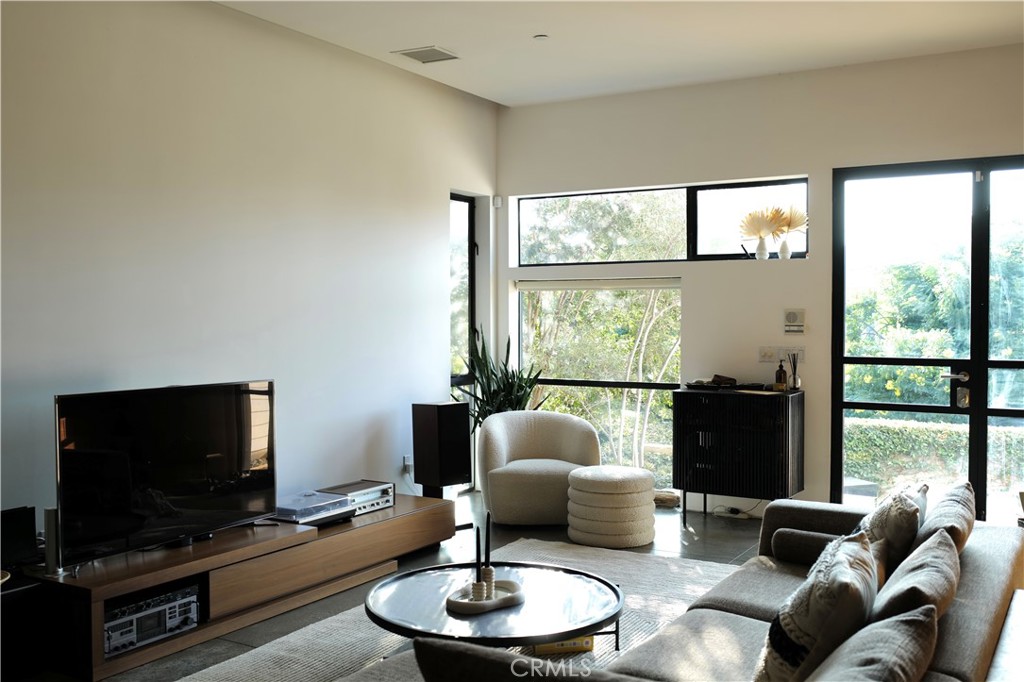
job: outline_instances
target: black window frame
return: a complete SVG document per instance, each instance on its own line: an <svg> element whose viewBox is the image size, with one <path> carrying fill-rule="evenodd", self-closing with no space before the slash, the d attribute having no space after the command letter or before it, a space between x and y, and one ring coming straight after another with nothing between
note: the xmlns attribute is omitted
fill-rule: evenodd
<svg viewBox="0 0 1024 682"><path fill-rule="evenodd" d="M476 240L475 218L476 206L476 197L452 192L449 200L461 202L468 204L468 240L467 251L468 285L467 289L468 299L467 303L469 335L468 342L468 348L472 348L477 341L478 333L476 319L475 292L476 288L476 259L479 253L479 246ZM450 387L473 385L475 380L473 376L468 370L462 374L450 374Z"/></svg>
<svg viewBox="0 0 1024 682"><path fill-rule="evenodd" d="M680 382L625 381L621 380L585 379L566 377L549 377L543 376L537 379L537 384L541 386L551 386L597 388L607 388L628 390L632 389L647 390L671 390L679 388ZM516 307L518 351L518 361L520 366L524 366L525 362L523 354L522 303L522 292L516 292ZM572 289L572 285L575 280L567 280L565 288Z"/></svg>
<svg viewBox="0 0 1024 682"><path fill-rule="evenodd" d="M1000 360L989 357L988 304L989 300L990 216L987 181L991 171L1024 168L1024 155L998 156L881 164L834 168L832 172L832 310L830 440L829 500L842 503L844 468L843 434L844 412L850 409L884 410L896 413L913 412L967 416L969 420L968 478L974 487L976 514L979 521L987 520L987 420L991 417L1021 418L1024 414L1022 408L988 408L988 369L1024 369L1024 360ZM971 249L971 319L985 321L971 324L971 352L968 357L951 359L939 358L865 357L846 355L846 337L845 182L852 180L944 173L974 173ZM853 401L847 399L843 377L847 365L904 365L948 368L954 373L964 370L972 374L972 387L981 397L969 411L956 407L955 392L951 391L949 405L930 405Z"/></svg>
<svg viewBox="0 0 1024 682"><path fill-rule="evenodd" d="M661 187L649 187L630 189L563 193L517 197L517 209L526 201L567 197L583 197L671 190L686 190L686 253L683 259L626 260L608 261L583 261L548 263L522 263L522 237L521 210L517 210L516 223L516 256L517 268L536 268L641 263L673 263L754 259L754 253L702 254L697 253L699 195L702 191L800 184L804 185L805 193L809 195L809 176L800 176L768 180L756 180ZM792 252L791 259L805 259L811 251L810 234L808 230L806 250ZM769 258L777 260L778 254L772 253Z"/></svg>

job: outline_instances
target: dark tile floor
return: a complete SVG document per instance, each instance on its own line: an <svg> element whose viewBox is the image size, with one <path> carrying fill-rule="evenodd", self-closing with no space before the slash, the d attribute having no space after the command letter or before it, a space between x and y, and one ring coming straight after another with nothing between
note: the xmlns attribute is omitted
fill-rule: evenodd
<svg viewBox="0 0 1024 682"><path fill-rule="evenodd" d="M170 682L259 646L305 626L362 604L373 583L368 583L177 653L110 678L109 682ZM756 554L760 520L755 518L742 520L689 511L685 527L678 509L659 508L656 512L656 537L653 543L630 551L668 556L678 556L723 563L740 564ZM476 551L473 532L462 530L439 546L412 553L399 559L399 571L448 562L472 560ZM547 526L535 527L494 525L492 531L492 547L496 548L523 537L569 542L565 526ZM485 514L479 492L460 494L456 499L456 524L482 524ZM64 682L66 678L40 675L29 682Z"/></svg>

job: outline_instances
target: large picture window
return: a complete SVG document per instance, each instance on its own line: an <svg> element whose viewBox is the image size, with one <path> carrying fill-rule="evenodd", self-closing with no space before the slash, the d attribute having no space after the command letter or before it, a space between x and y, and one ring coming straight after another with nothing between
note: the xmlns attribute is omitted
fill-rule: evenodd
<svg viewBox="0 0 1024 682"><path fill-rule="evenodd" d="M588 420L597 428L602 452L602 463L644 467L654 472L658 487L671 487L672 391L680 386L680 297L678 280L626 282L540 282L520 283L519 297L521 353L525 366L545 367L540 389L546 398L544 409L575 414Z"/></svg>

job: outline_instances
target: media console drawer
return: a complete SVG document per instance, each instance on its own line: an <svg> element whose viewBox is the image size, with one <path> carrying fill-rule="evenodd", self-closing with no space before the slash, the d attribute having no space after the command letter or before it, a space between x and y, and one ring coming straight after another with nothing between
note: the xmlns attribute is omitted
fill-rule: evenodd
<svg viewBox="0 0 1024 682"><path fill-rule="evenodd" d="M368 514L336 525L321 527L317 540L209 571L209 607L212 620L352 574L427 545L440 542L454 536L455 526L452 505L421 498L402 498L395 507Z"/></svg>
<svg viewBox="0 0 1024 682"><path fill-rule="evenodd" d="M214 620L304 589L339 575L316 559L318 553L309 545L303 545L209 571L209 618ZM317 576L318 568L331 574Z"/></svg>

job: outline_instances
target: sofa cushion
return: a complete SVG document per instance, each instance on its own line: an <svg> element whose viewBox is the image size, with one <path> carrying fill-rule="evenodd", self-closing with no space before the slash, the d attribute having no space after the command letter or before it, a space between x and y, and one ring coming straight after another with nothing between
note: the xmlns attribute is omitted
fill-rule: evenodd
<svg viewBox="0 0 1024 682"><path fill-rule="evenodd" d="M930 604L936 607L937 618L941 618L951 604L956 593L960 574L960 561L955 545L943 528L912 552L894 572L876 598L870 621L879 621Z"/></svg>
<svg viewBox="0 0 1024 682"><path fill-rule="evenodd" d="M420 637L414 640L413 645L420 672L426 682L516 682L537 677L566 682L576 682L581 679L594 680L601 682L638 682L635 678L594 668L591 663L562 658L541 658L516 654L504 649L486 647L465 642Z"/></svg>
<svg viewBox="0 0 1024 682"><path fill-rule="evenodd" d="M839 536L854 533L865 515L865 511L847 505L803 500L779 499L771 501L765 508L762 519L757 551L759 555L771 556L771 539L779 528L797 528L808 531L832 534Z"/></svg>
<svg viewBox="0 0 1024 682"><path fill-rule="evenodd" d="M839 536L831 534L787 528L779 528L773 535L771 543L772 555L780 561L803 564L809 566L813 564L827 545Z"/></svg>
<svg viewBox="0 0 1024 682"><path fill-rule="evenodd" d="M979 524L972 532L969 541L960 555L960 580L953 603L939 622L938 645L929 672L939 672L961 680L984 680L991 662L1014 590L1024 584L1024 529L1013 527L1001 527Z"/></svg>
<svg viewBox="0 0 1024 682"><path fill-rule="evenodd" d="M784 604L770 626L755 672L755 680L803 680L845 640L867 622L877 591L877 573L867 534L862 531L856 534L839 538L829 544L809 571L807 579Z"/></svg>
<svg viewBox="0 0 1024 682"><path fill-rule="evenodd" d="M774 532L771 546L772 554L778 561L811 565L815 562L826 545L840 536L830 534L796 529L780 528ZM881 589L887 576L887 563L888 543L886 539L882 538L871 543L872 554L875 561L878 578L878 588Z"/></svg>
<svg viewBox="0 0 1024 682"><path fill-rule="evenodd" d="M916 682L924 676L935 649L937 634L937 619L935 606L925 605L915 609L869 625L856 632L835 650L807 679L831 682L875 682L882 680L889 682Z"/></svg>
<svg viewBox="0 0 1024 682"><path fill-rule="evenodd" d="M951 489L937 502L932 507L924 523L918 531L913 543L914 547L920 546L939 529L945 529L956 546L958 551L962 551L972 531L975 521L975 494L972 484L968 481L964 481Z"/></svg>
<svg viewBox="0 0 1024 682"><path fill-rule="evenodd" d="M781 605L803 584L807 576L808 565L783 562L767 556L756 556L746 561L743 565L698 598L689 606L689 610L702 609L713 609L768 622L775 618Z"/></svg>
<svg viewBox="0 0 1024 682"><path fill-rule="evenodd" d="M765 640L769 623L711 609L699 609L689 611L662 629L653 637L626 652L608 666L607 670L646 679L673 682L706 682L710 680L751 680L758 658L758 645Z"/></svg>
<svg viewBox="0 0 1024 682"><path fill-rule="evenodd" d="M887 566L889 571L894 570L910 551L913 542L918 532L920 511L916 503L904 492L896 492L882 499L878 504L859 524L858 529L866 532L871 543L884 538L887 542Z"/></svg>

